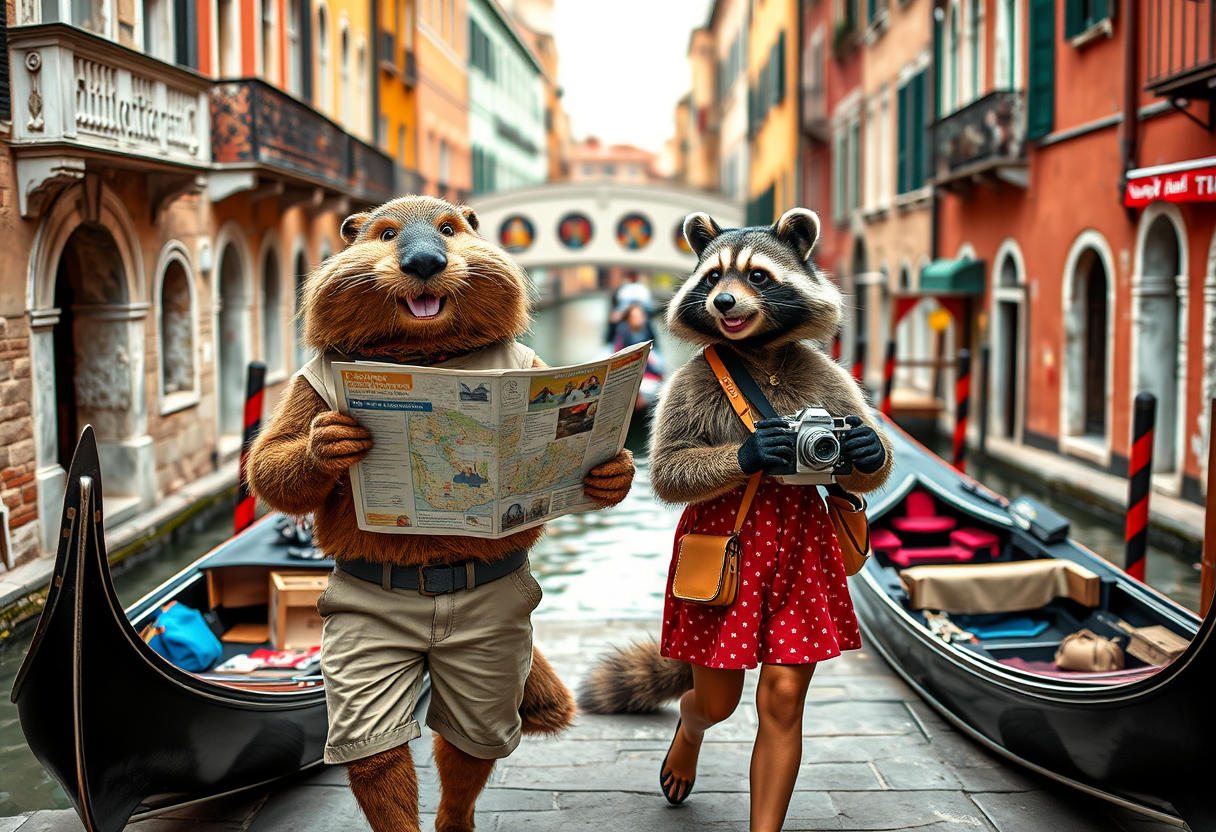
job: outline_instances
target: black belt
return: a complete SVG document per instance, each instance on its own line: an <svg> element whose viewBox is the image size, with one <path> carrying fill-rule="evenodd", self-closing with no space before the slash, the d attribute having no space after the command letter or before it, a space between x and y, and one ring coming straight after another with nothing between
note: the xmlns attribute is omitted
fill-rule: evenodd
<svg viewBox="0 0 1216 832"><path fill-rule="evenodd" d="M355 558L351 559L343 558L336 561L338 568L354 577L389 588L413 590L429 596L451 593L465 589L469 586L469 572L473 572L473 584L477 585L491 582L506 576L520 568L527 560L528 550L517 550L508 554L505 558L491 562L466 560L447 564L408 566L396 566Z"/></svg>

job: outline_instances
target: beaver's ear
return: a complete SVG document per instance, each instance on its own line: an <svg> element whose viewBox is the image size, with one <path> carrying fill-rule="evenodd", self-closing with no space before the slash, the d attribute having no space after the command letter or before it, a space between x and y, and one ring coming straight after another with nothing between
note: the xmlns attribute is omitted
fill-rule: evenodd
<svg viewBox="0 0 1216 832"><path fill-rule="evenodd" d="M369 213L363 212L354 214L346 218L343 222L340 229L340 234L344 241L349 245L353 244L363 226L370 217Z"/></svg>
<svg viewBox="0 0 1216 832"><path fill-rule="evenodd" d="M784 214L772 228L778 239L784 244L794 249L800 261L805 261L817 242L820 232L820 223L817 216L814 212L804 208L792 208Z"/></svg>
<svg viewBox="0 0 1216 832"><path fill-rule="evenodd" d="M723 231L710 216L702 211L688 215L685 219L683 225L683 232L686 240L694 253L700 256L705 247Z"/></svg>
<svg viewBox="0 0 1216 832"><path fill-rule="evenodd" d="M461 209L462 215L474 232L479 231L480 223L479 219L473 209L466 207Z"/></svg>

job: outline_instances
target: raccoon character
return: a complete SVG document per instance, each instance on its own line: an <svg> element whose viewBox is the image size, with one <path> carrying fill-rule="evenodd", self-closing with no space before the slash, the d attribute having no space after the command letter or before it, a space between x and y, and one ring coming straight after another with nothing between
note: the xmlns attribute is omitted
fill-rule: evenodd
<svg viewBox="0 0 1216 832"><path fill-rule="evenodd" d="M837 485L856 494L880 488L892 470L892 450L852 377L810 342L827 342L838 330L844 302L836 285L809 259L819 235L818 217L803 207L787 211L773 226L722 230L710 216L698 212L687 217L682 230L699 259L696 267L669 304L666 321L672 334L697 346L727 345L738 355L777 413L792 414L811 404L847 418L852 428L841 444L853 463L853 473L837 477ZM650 451L651 485L660 501L698 505L743 487L753 472L792 462L792 437L779 420L758 420L756 433L750 434L722 393L714 372L704 358L693 358L673 375L663 392L654 419ZM661 656L658 643L635 643L603 658L584 679L577 696L582 710L592 713L648 712L692 689L691 664Z"/></svg>

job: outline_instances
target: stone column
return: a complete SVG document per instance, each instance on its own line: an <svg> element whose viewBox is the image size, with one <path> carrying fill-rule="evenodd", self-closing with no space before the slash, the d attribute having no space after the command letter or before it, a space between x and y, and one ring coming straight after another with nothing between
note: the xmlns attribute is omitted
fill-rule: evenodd
<svg viewBox="0 0 1216 832"><path fill-rule="evenodd" d="M29 311L32 378L38 381L33 386L33 409L38 516L41 527L41 546L43 552L54 552L58 545L58 521L66 485L66 472L58 463L58 435L54 343L53 331L60 318L60 310L56 308L33 310Z"/></svg>

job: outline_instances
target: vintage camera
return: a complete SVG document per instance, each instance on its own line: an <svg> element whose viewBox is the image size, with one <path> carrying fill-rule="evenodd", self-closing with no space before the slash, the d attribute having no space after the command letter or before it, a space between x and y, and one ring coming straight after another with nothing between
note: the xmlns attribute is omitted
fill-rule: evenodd
<svg viewBox="0 0 1216 832"><path fill-rule="evenodd" d="M841 459L841 438L851 429L841 417L834 417L822 408L808 407L786 419L795 435L795 463L787 468L769 471L782 483L794 485L826 485L834 482L834 476L852 474L852 463Z"/></svg>

